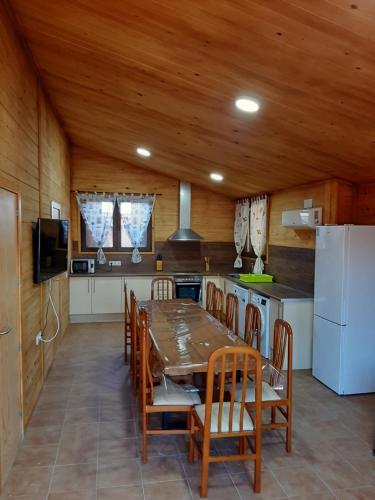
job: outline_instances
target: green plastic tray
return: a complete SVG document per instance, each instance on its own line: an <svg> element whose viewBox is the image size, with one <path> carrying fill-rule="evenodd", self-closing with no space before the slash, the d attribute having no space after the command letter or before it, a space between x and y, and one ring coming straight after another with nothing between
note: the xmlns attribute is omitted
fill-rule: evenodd
<svg viewBox="0 0 375 500"><path fill-rule="evenodd" d="M272 275L264 274L240 274L240 281L251 283L249 282L258 283L264 283L271 282L273 281L273 277Z"/></svg>

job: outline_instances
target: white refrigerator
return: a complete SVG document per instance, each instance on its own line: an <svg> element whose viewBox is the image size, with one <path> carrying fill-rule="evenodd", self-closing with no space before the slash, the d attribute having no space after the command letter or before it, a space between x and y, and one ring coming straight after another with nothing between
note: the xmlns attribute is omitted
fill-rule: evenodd
<svg viewBox="0 0 375 500"><path fill-rule="evenodd" d="M375 392L375 226L364 226L345 225L317 227L315 265L314 320L313 353L313 376L340 395Z"/></svg>

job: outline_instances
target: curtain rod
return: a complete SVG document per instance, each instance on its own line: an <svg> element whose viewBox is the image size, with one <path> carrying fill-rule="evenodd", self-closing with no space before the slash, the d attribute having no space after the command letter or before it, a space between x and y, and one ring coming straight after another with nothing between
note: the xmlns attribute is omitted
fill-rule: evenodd
<svg viewBox="0 0 375 500"><path fill-rule="evenodd" d="M103 195L108 194L115 194L131 196L133 195L137 196L141 195L146 196L150 196L154 195L158 197L164 195L161 193L143 193L125 192L121 192L101 191L92 191L88 190L84 191L80 190L71 190L71 193L78 193L82 194L86 193L91 194L99 194Z"/></svg>

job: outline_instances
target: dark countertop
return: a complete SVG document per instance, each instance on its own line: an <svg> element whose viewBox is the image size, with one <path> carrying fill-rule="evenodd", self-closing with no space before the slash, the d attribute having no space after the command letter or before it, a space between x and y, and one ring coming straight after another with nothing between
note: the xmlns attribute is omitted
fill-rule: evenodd
<svg viewBox="0 0 375 500"><path fill-rule="evenodd" d="M214 272L205 273L201 272L143 272L132 273L112 270L114 271L98 271L92 274L81 273L71 274L70 277L125 277L144 277L167 276L195 275L204 276L216 276L228 279L244 288L250 289L261 295L275 299L284 302L313 300L313 294L302 291L279 283L246 283L241 281L233 275L229 274Z"/></svg>
<svg viewBox="0 0 375 500"><path fill-rule="evenodd" d="M294 301L307 300L313 300L313 294L302 291L282 284L276 283L246 283L239 280L239 279L229 275L225 277L244 288L253 290L263 296L273 298L282 302Z"/></svg>
<svg viewBox="0 0 375 500"><path fill-rule="evenodd" d="M226 277L227 275L222 273L214 272L182 272L169 272L165 271L161 272L134 272L114 271L103 271L99 270L92 274L84 273L70 273L69 276L72 277L145 277L168 276L185 276L189 275L196 276L222 276Z"/></svg>

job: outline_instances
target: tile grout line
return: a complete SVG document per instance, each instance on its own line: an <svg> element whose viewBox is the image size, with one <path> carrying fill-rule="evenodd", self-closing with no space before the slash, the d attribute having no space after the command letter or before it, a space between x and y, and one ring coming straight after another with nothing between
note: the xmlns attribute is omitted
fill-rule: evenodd
<svg viewBox="0 0 375 500"><path fill-rule="evenodd" d="M280 481L279 481L272 468L269 468L267 469L278 485L280 486L282 492L283 491L285 495L285 497L289 497L289 496L284 489Z"/></svg>
<svg viewBox="0 0 375 500"><path fill-rule="evenodd" d="M101 404L98 409L98 414L97 416L98 420L97 427L97 449L96 470L95 491L95 497L97 500L98 496L98 489L99 469L99 464L100 444L100 438L101 418Z"/></svg>
<svg viewBox="0 0 375 500"><path fill-rule="evenodd" d="M62 441L67 417L67 413L69 398L72 392L74 383L73 381L72 383L67 400L64 412L64 418L60 436L59 440L55 459L54 463L52 467L51 474L48 491L47 494L46 499L48 500L48 498L51 492L51 490L53 479L54 474L57 463L58 458Z"/></svg>

